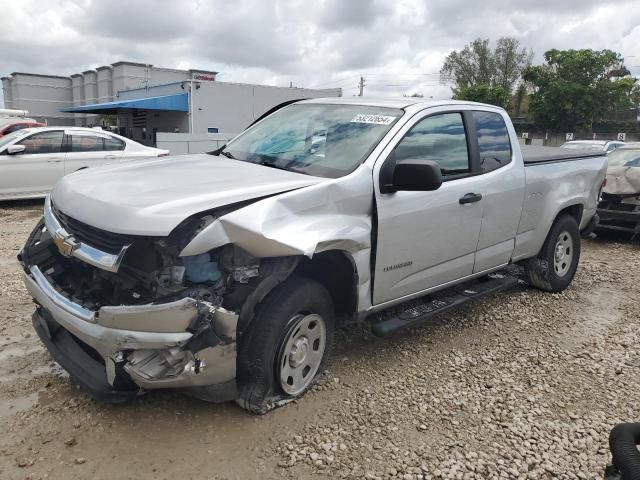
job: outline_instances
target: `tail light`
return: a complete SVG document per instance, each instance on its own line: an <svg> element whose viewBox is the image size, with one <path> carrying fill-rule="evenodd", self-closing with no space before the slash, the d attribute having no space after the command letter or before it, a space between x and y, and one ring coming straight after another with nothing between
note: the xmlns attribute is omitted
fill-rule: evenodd
<svg viewBox="0 0 640 480"><path fill-rule="evenodd" d="M606 187L607 183L607 178L605 177L602 183L601 189L604 189Z"/></svg>

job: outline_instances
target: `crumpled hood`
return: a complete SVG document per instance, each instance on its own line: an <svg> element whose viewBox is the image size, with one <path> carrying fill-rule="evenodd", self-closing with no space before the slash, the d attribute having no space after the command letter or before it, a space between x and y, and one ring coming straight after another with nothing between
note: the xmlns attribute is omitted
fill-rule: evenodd
<svg viewBox="0 0 640 480"><path fill-rule="evenodd" d="M64 177L55 187L51 194L52 201L58 209L71 217L93 226L110 232L136 235L167 236L172 229L189 216L207 210L300 188L321 182L325 179L206 154L200 154L144 160L130 160L80 171Z"/></svg>
<svg viewBox="0 0 640 480"><path fill-rule="evenodd" d="M614 166L610 166L607 171L607 183L603 190L605 193L617 195L640 194L640 167Z"/></svg>

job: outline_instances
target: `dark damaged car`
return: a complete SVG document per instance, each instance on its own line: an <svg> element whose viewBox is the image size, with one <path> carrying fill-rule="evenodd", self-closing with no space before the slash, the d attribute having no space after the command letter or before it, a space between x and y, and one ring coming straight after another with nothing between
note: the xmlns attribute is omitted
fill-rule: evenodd
<svg viewBox="0 0 640 480"><path fill-rule="evenodd" d="M623 147L612 152L608 156L608 166L605 186L602 195L602 199L598 207L598 214L600 218L599 229L619 231L630 233L636 238L640 233L640 143L633 144L627 144Z"/></svg>

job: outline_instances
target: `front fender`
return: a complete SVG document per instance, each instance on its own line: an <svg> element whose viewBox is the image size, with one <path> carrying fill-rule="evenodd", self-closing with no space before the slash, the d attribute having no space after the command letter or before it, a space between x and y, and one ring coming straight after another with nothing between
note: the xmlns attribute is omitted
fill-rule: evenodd
<svg viewBox="0 0 640 480"><path fill-rule="evenodd" d="M363 166L350 175L265 199L220 217L197 234L181 252L180 256L197 255L230 243L239 247L258 258L303 255L310 258L316 253L328 250L343 250L353 253L371 248L372 210L372 179L370 170Z"/></svg>

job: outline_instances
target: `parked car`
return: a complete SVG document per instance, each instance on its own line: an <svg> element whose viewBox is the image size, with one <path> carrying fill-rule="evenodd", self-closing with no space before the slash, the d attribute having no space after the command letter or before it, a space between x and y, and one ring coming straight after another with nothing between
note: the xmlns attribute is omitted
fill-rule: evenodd
<svg viewBox="0 0 640 480"><path fill-rule="evenodd" d="M578 149L595 150L599 151L610 152L618 148L622 147L626 143L618 141L590 140L576 140L567 142L561 145L560 148Z"/></svg>
<svg viewBox="0 0 640 480"><path fill-rule="evenodd" d="M47 126L43 123L41 123L31 119L18 119L11 120L4 122L0 119L0 138L21 129L30 128L42 127Z"/></svg>
<svg viewBox="0 0 640 480"><path fill-rule="evenodd" d="M640 235L640 143L633 143L612 152L608 155L608 166L605 186L603 190L601 202L599 204L597 213L600 218L599 229L621 231L631 233L635 236Z"/></svg>
<svg viewBox="0 0 640 480"><path fill-rule="evenodd" d="M166 156L170 151L145 146L124 137L97 129L73 127L45 127L22 129L0 138L0 200L44 197L56 182L65 175L82 169L125 159Z"/></svg>
<svg viewBox="0 0 640 480"><path fill-rule="evenodd" d="M37 305L33 318L34 328L52 355L80 385L97 397L120 401L156 388L180 388L212 402L235 400L250 411L262 413L305 394L327 363L335 328L361 321L382 337L408 329L483 296L516 285L517 279L498 271L513 263L523 264L531 286L553 292L563 291L571 283L580 257L580 232L592 226L607 163L603 153L539 147L522 149L508 115L499 107L467 102L331 98L308 100L284 107L256 123L214 154L188 155L172 159L108 165L62 178L45 202L44 215L19 255L27 288Z"/></svg>

